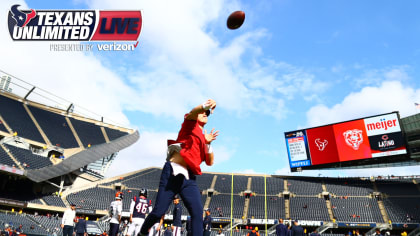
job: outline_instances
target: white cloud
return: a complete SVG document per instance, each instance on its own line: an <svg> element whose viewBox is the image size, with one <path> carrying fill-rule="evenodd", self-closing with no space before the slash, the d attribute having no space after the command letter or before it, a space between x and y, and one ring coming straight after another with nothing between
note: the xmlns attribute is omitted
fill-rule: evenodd
<svg viewBox="0 0 420 236"><path fill-rule="evenodd" d="M223 144L215 143L217 144L212 144L214 152L214 163L212 166L208 166L204 163L201 164L201 167L202 171L212 171L216 168L225 165L226 162L230 160L232 156L234 156L236 149L231 146L227 147L226 144L221 145Z"/></svg>
<svg viewBox="0 0 420 236"><path fill-rule="evenodd" d="M231 39L225 44L214 35L220 28L213 25L225 25L225 20L232 9L238 9L238 3L220 0L214 1L185 1L181 4L177 1L100 1L75 1L84 2L92 9L143 9L143 26L139 41L140 45L135 53L140 59L135 64L136 57L132 58L136 67L124 68L125 64L115 57L110 61L98 54L89 54L81 52L49 52L50 42L13 42L7 34L1 34L0 39L2 53L9 56L0 58L2 69L31 83L61 96L108 118L127 125L129 121L122 112L126 110L140 111L158 116L180 117L193 106L209 97L213 98L220 103L218 107L241 114L245 112L258 112L281 119L285 117L288 109L286 101L305 95L304 99L311 101L317 98L318 93L325 91L327 84L317 81L314 75L301 68L282 62L266 60L257 41L269 36L266 30L260 29L229 32ZM11 1L3 1L1 6L6 9L17 2ZM6 25L1 25L0 30L7 32ZM123 72L128 74L126 79L117 72ZM124 66L115 68L111 65L120 63ZM0 17L7 19L5 10ZM22 9L28 8L26 4L22 3ZM13 60L20 63L8 63Z"/></svg>
<svg viewBox="0 0 420 236"><path fill-rule="evenodd" d="M279 169L274 172L275 175L291 175L290 168L288 167L284 167L280 169Z"/></svg>
<svg viewBox="0 0 420 236"><path fill-rule="evenodd" d="M318 98L314 94L325 91L326 83L317 82L314 75L300 68L284 63L265 60L258 41L269 36L267 31L262 29L222 32L230 35L231 39L226 44L215 36L221 34L219 25L225 25L225 20L232 9L238 9L238 3L220 0L209 2L204 0L186 1L180 3L176 1L139 1L129 0L116 2L109 0L103 1L93 0L88 2L90 8L97 9L143 9L143 27L140 39L142 44L139 52L141 59L141 65L130 74L129 78L131 83L135 85L139 95L136 109L151 114L179 117L187 110L208 97L214 98L219 103L217 107L242 114L246 112L257 112L283 119L287 113L285 99L292 99L301 94L305 94L305 99L312 100ZM280 110L286 111L281 113L276 112Z"/></svg>
<svg viewBox="0 0 420 236"><path fill-rule="evenodd" d="M1 51L3 55L0 59L1 69L48 91L71 101L86 108L124 125L129 125L129 121L122 111L127 110L136 110L157 115L165 115L179 118L194 105L212 95L220 97L226 108L239 107L240 97L235 96L245 89L236 77L232 76L232 67L237 66L236 62L246 48L240 44L250 46L251 33L244 34L234 39L231 45L220 51L219 41L213 39L213 35L205 30L204 24L221 14L221 1L212 3L195 1L186 2L182 5L177 2L147 2L133 4L133 1L119 2L115 5L115 1L92 3L93 9L133 9L144 9L145 18L144 29L140 38L142 48L139 53L149 56L145 64L137 68L112 68L101 55L78 52L57 52L49 51L50 42L13 42L8 34L0 34ZM165 160L166 140L170 134L147 131L140 131L141 139L132 146L121 151L110 168L108 175L117 175L149 166L161 166ZM217 154L215 165L225 162L233 155L233 149L215 145L214 149ZM0 12L0 18L6 19L7 10L17 1L2 1L0 5L5 11ZM134 71L132 78L124 78L117 74L117 70ZM4 23L0 28L3 33L8 31ZM130 79L135 86L128 85L124 79ZM21 1L22 9L30 8ZM224 62L231 65L225 67ZM143 66L149 69L143 71Z"/></svg>
<svg viewBox="0 0 420 236"><path fill-rule="evenodd" d="M381 83L378 87L365 87L358 92L352 93L345 97L343 101L330 107L323 105L318 105L311 108L307 113L307 127L311 127L344 121L395 111L399 111L401 116L404 117L415 114L417 111L414 106L414 101L420 101L420 89L416 89L406 86L400 81L386 81ZM324 176L339 176L343 177L358 176L362 176L366 177L370 176L387 175L409 175L418 174L418 168L414 167L395 167L391 168L347 169L302 171L302 173L295 173L295 175L317 176L320 172ZM394 78L397 73L403 78L397 77L401 80L407 79L405 74L400 74L399 72L391 71L390 77Z"/></svg>
<svg viewBox="0 0 420 236"><path fill-rule="evenodd" d="M408 75L408 71L411 67L407 65L401 65L399 66L393 66L385 68L379 69L365 69L360 77L356 78L352 78L356 85L360 87L367 86L377 86L385 81L398 81L405 82L409 80L410 76Z"/></svg>
<svg viewBox="0 0 420 236"><path fill-rule="evenodd" d="M344 98L342 102L330 107L323 105L318 105L311 108L306 114L307 118L308 127L323 125L338 122L374 115L396 111L400 112L401 117L412 115L417 112L414 106L414 102L420 101L420 89L416 90L410 87L405 86L399 81L387 81L376 87L364 87L361 91L350 94Z"/></svg>
<svg viewBox="0 0 420 236"><path fill-rule="evenodd" d="M114 176L149 167L162 167L166 160L167 142L168 139L176 139L178 133L160 132L147 130L141 132L139 141L127 148L120 151L117 157L108 170L107 177ZM219 144L213 144L213 148L215 155L214 166L221 164L229 160L235 151L233 148L228 148ZM208 166L202 163L200 168L204 171L211 171L213 166Z"/></svg>
<svg viewBox="0 0 420 236"><path fill-rule="evenodd" d="M166 161L167 139L176 139L177 134L173 133L159 132L143 131L140 135L140 140L131 146L119 152L117 157L108 170L107 177L115 176L137 170L149 167L157 167L161 168Z"/></svg>

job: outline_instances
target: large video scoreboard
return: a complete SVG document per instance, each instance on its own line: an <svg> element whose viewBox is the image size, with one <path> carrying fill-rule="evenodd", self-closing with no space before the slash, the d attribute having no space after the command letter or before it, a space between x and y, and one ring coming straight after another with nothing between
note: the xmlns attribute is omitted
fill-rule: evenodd
<svg viewBox="0 0 420 236"><path fill-rule="evenodd" d="M328 168L336 166L344 166L366 164L389 160L394 157L407 154L406 143L401 130L399 115L397 112L391 113L328 125L289 132L285 132L286 145L288 153L289 162L291 170L295 171L303 169L315 169Z"/></svg>

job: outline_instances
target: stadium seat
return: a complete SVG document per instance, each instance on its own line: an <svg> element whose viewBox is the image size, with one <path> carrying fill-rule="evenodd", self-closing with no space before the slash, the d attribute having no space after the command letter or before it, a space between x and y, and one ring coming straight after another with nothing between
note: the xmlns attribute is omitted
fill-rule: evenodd
<svg viewBox="0 0 420 236"><path fill-rule="evenodd" d="M45 142L32 120L25 109L22 102L17 101L4 96L0 94L0 106L2 109L2 111L8 111L6 112L1 112L0 114L7 123L12 130L17 133L18 136L28 139L36 141L41 143L45 143Z"/></svg>
<svg viewBox="0 0 420 236"><path fill-rule="evenodd" d="M106 142L102 132L99 126L89 122L78 120L79 119L70 118L70 120L80 139L84 146L84 147L88 147L90 145L96 145L101 144Z"/></svg>
<svg viewBox="0 0 420 236"><path fill-rule="evenodd" d="M211 197L211 201L209 207L210 208L212 213L212 217L230 217L231 207L231 195L229 194L217 194L219 195L214 195ZM244 209L245 198L246 197L237 195L233 195L233 207L232 205L233 213L233 217L236 218L242 218Z"/></svg>
<svg viewBox="0 0 420 236"><path fill-rule="evenodd" d="M373 192L374 192L372 182L369 180L352 179L350 178L338 179L330 178L328 179L324 179L325 184L328 192L340 196L367 196Z"/></svg>
<svg viewBox="0 0 420 236"><path fill-rule="evenodd" d="M79 146L71 130L66 121L65 116L61 115L32 106L28 106L36 119L38 123L52 144L53 145L58 146L62 148L75 148Z"/></svg>
<svg viewBox="0 0 420 236"><path fill-rule="evenodd" d="M23 168L28 169L37 169L51 165L52 165L52 163L49 159L49 158L32 153L32 151L14 146L13 145L3 144L10 151L14 157L14 158L18 160Z"/></svg>
<svg viewBox="0 0 420 236"><path fill-rule="evenodd" d="M326 201L323 199L315 197L303 197L299 196L290 198L290 216L292 219L305 220L326 221L330 221L330 219L327 208Z"/></svg>
<svg viewBox="0 0 420 236"><path fill-rule="evenodd" d="M338 221L353 222L384 222L383 218L380 211L379 206L376 199L372 199L367 197L343 197L339 198L331 198L332 209L335 217Z"/></svg>
<svg viewBox="0 0 420 236"><path fill-rule="evenodd" d="M323 192L322 188L321 181L322 180L314 179L288 179L288 188L290 192L300 195L316 195Z"/></svg>
<svg viewBox="0 0 420 236"><path fill-rule="evenodd" d="M7 165L11 167L15 166L16 165L15 163L10 157L4 150L4 149L0 147L0 164Z"/></svg>

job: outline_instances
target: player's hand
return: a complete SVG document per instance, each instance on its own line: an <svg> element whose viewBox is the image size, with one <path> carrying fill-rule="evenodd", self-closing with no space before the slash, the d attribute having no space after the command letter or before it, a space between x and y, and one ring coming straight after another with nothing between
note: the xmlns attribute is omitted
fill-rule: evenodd
<svg viewBox="0 0 420 236"><path fill-rule="evenodd" d="M205 131L204 129L204 134L206 142L206 144L209 144L216 139L216 138L219 134L219 131L214 131L215 129L213 128L210 133L207 133L206 129Z"/></svg>
<svg viewBox="0 0 420 236"><path fill-rule="evenodd" d="M64 228L64 225L62 224L59 226L62 228Z"/></svg>
<svg viewBox="0 0 420 236"><path fill-rule="evenodd" d="M211 115L216 107L216 102L212 99L208 99L204 104L205 107L209 107L210 110L211 108Z"/></svg>
<svg viewBox="0 0 420 236"><path fill-rule="evenodd" d="M130 217L129 222L132 223L132 217Z"/></svg>

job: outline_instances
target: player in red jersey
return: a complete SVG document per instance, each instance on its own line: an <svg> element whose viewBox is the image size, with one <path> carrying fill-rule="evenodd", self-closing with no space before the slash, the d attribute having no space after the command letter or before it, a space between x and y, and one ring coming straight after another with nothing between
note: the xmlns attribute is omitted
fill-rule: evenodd
<svg viewBox="0 0 420 236"><path fill-rule="evenodd" d="M180 195L191 216L192 231L192 235L202 235L203 231L203 221L202 217L203 207L201 200L201 195L196 182L196 175L201 175L200 163L204 162L210 166L213 164L214 156L210 144L215 140L219 133L213 129L208 133L203 129L208 120L208 116L213 112L216 106L216 102L209 98L207 101L192 109L184 118L184 122L179 133L176 141L168 141L168 150L167 161L162 170L159 187L158 196L157 194L155 205L152 211L147 217L141 229L141 235L147 235L150 229L165 213L168 209L176 193Z"/></svg>

